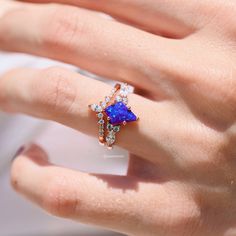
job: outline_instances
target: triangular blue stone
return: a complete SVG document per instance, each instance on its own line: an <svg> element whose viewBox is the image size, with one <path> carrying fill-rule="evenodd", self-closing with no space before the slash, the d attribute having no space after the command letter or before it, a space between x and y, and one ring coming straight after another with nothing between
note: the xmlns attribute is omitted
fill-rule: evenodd
<svg viewBox="0 0 236 236"><path fill-rule="evenodd" d="M110 119L111 120L109 120L111 124L116 125L123 123L124 121L129 122L136 121L137 119L136 115L131 111L128 108L123 102L118 102L114 104L109 106L105 109L105 113L107 114Z"/></svg>

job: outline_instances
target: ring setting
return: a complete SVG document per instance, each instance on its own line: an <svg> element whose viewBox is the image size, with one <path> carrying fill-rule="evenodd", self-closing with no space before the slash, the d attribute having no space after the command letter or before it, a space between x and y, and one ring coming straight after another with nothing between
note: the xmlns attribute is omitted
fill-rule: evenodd
<svg viewBox="0 0 236 236"><path fill-rule="evenodd" d="M106 96L105 99L98 104L93 104L89 105L90 109L95 112L98 119L98 137L100 145L106 145L111 150L116 140L116 134L121 130L121 126L131 122L137 121L139 118L131 111L131 107L128 106L128 95L130 92L130 88L128 84L121 84L117 83L112 90L109 96Z"/></svg>

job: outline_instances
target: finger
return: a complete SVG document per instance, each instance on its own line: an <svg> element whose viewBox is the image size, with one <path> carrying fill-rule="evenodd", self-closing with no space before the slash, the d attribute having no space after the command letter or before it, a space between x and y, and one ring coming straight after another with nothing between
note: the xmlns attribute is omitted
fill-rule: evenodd
<svg viewBox="0 0 236 236"><path fill-rule="evenodd" d="M192 1L180 0L176 1L152 0L147 1L145 0L128 0L117 1L113 0L109 1L100 0L96 1L82 0L24 0L24 1L45 3L48 2L55 2L69 4L103 12L109 14L118 19L129 23L164 36L175 38L181 38L190 34L201 27L206 16L205 11L210 8L209 4L205 1Z"/></svg>
<svg viewBox="0 0 236 236"><path fill-rule="evenodd" d="M47 156L44 150L37 146L33 145L24 150L14 161L11 171L11 181L14 188L20 193L50 213L57 216L75 220L82 222L104 227L130 235L146 235L147 231L151 235L164 235L170 231L180 232L179 236L191 231L199 219L199 209L189 193L192 190L184 184L168 181L163 184L156 182L152 179L145 178L141 179L134 176L118 176L95 174L89 174L77 171L67 169L53 165L47 161Z"/></svg>
<svg viewBox="0 0 236 236"><path fill-rule="evenodd" d="M16 191L20 193L50 213L54 215L84 222L118 230L120 229L125 230L127 225L133 226L132 214L136 212L136 205L133 203L137 201L138 192L134 190L138 182L137 178L132 177L93 174L89 174L60 167L55 166L48 162L48 158L46 152L36 145L30 145L20 154L16 157L11 170L11 182ZM130 188L130 191L123 191Z"/></svg>
<svg viewBox="0 0 236 236"><path fill-rule="evenodd" d="M8 3L15 7L13 10L9 10L5 13L0 22L0 49L7 50L24 52L52 58L76 65L91 72L113 79L125 81L138 87L142 87L149 91L153 91L157 78L162 77L162 73L172 73L180 67L176 64L185 60L183 45L174 40L166 39L149 34L140 30L101 18L96 14L89 11L67 6L43 4L43 5L16 3ZM156 74L158 70L160 74Z"/></svg>
<svg viewBox="0 0 236 236"><path fill-rule="evenodd" d="M110 93L111 87L102 82L90 79L64 69L53 67L42 71L30 69L17 69L10 72L3 76L0 80L0 106L3 110L11 112L21 112L38 117L46 119L51 119L78 130L97 137L98 132L97 117L88 107L88 105L104 100L104 96ZM121 130L117 135L116 144L136 154L153 161L166 162L169 160L168 156L165 152L164 147L169 148L164 137L168 139L168 135L175 130L170 124L174 126L179 126L177 122L167 120L173 117L173 113L176 109L176 105L171 101L156 103L135 94L129 94L129 104L134 112L139 118L138 122L132 122L121 128ZM183 120L180 121L183 125ZM159 152L159 157L156 156Z"/></svg>

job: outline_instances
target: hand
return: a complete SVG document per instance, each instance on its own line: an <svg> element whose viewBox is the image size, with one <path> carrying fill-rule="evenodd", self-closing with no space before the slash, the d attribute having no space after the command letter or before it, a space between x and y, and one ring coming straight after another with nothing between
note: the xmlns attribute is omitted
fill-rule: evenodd
<svg viewBox="0 0 236 236"><path fill-rule="evenodd" d="M130 104L133 111L141 117L137 124L128 124L120 133L117 145L129 150L131 154L127 176L102 175L78 172L49 164L46 153L39 147L34 145L22 152L13 163L12 172L12 182L15 189L51 213L60 216L87 223L91 223L131 235L149 236L153 235L178 236L186 235L231 236L236 234L236 68L236 27L235 22L236 2L215 0L209 1L189 1L185 0L171 1L148 1L140 0L121 1L57 0L67 5L53 4L25 3L1 3L0 38L0 46L3 50L29 53L59 60L76 65L89 71L108 78L127 82L137 88L138 94L130 95ZM88 110L87 106L102 99L110 91L111 87L103 83L60 68L52 68L41 70L23 68L10 71L0 79L0 103L3 110L10 112L21 112L41 118L54 120L83 132L93 135L97 134L96 116ZM116 21L105 18L97 12L104 12L114 17Z"/></svg>

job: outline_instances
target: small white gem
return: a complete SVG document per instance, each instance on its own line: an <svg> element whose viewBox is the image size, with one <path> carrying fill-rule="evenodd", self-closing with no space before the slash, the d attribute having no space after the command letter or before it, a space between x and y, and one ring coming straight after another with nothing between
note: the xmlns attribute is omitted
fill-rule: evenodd
<svg viewBox="0 0 236 236"><path fill-rule="evenodd" d="M127 105L128 103L128 99L129 98L125 97L122 99L123 103Z"/></svg>
<svg viewBox="0 0 236 236"><path fill-rule="evenodd" d="M106 96L105 99L106 104L107 103L110 102L110 97Z"/></svg>
<svg viewBox="0 0 236 236"><path fill-rule="evenodd" d="M120 126L114 126L113 129L114 132L119 132L120 130Z"/></svg>
<svg viewBox="0 0 236 236"><path fill-rule="evenodd" d="M92 110L96 112L102 112L102 107L96 104L92 104L91 107Z"/></svg>
<svg viewBox="0 0 236 236"><path fill-rule="evenodd" d="M106 108L107 104L105 101L101 103L101 105L103 109Z"/></svg>
<svg viewBox="0 0 236 236"><path fill-rule="evenodd" d="M107 129L110 130L112 130L113 126L112 124L108 123L107 125Z"/></svg>
<svg viewBox="0 0 236 236"><path fill-rule="evenodd" d="M128 93L127 91L122 91L121 89L120 94L121 96L125 97L129 94Z"/></svg>
<svg viewBox="0 0 236 236"><path fill-rule="evenodd" d="M121 102L122 101L122 97L120 96L116 96L116 100L117 102Z"/></svg>
<svg viewBox="0 0 236 236"><path fill-rule="evenodd" d="M106 141L108 145L112 145L115 141L115 137L113 133L109 133L106 138Z"/></svg>
<svg viewBox="0 0 236 236"><path fill-rule="evenodd" d="M92 104L91 107L91 108L94 112L97 106L96 104Z"/></svg>
<svg viewBox="0 0 236 236"><path fill-rule="evenodd" d="M104 120L102 119L97 122L100 124L104 124Z"/></svg>
<svg viewBox="0 0 236 236"><path fill-rule="evenodd" d="M120 94L121 96L125 97L129 94L130 90L129 86L127 84L123 84L121 85Z"/></svg>
<svg viewBox="0 0 236 236"><path fill-rule="evenodd" d="M101 119L102 117L103 119L103 113L99 113L98 112L97 117Z"/></svg>

